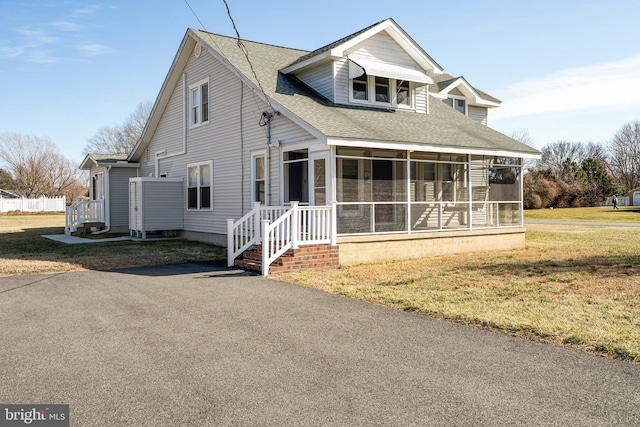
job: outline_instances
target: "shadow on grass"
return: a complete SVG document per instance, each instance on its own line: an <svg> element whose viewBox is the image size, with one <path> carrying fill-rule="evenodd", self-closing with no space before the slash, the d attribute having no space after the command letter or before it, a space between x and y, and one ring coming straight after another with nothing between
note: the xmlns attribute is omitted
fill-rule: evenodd
<svg viewBox="0 0 640 427"><path fill-rule="evenodd" d="M66 263L90 270L106 270L194 262L223 260L226 255L226 249L216 246L197 242L180 240L146 241L124 241L71 245L46 239L41 235L62 234L65 230L61 227L42 227L40 228L29 228L18 232L0 233L0 257L13 262L20 274L42 273L37 268L33 271L29 270L31 265L38 261Z"/></svg>
<svg viewBox="0 0 640 427"><path fill-rule="evenodd" d="M640 276L640 255L600 255L596 256L575 257L564 260L547 258L538 260L526 261L522 260L510 262L499 262L495 261L489 264L473 267L485 271L493 275L515 276L545 276L561 274L573 274L590 276L595 279L602 278Z"/></svg>

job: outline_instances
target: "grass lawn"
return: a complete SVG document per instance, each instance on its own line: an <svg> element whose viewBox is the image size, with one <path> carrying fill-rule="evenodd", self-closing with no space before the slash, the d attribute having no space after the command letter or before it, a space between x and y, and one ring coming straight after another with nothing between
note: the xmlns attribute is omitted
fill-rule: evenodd
<svg viewBox="0 0 640 427"><path fill-rule="evenodd" d="M524 211L525 220L577 221L592 222L620 222L627 223L640 222L640 207L636 206L630 207L621 206L618 210L614 210L611 206L605 206L601 207L581 208L548 209L530 210Z"/></svg>
<svg viewBox="0 0 640 427"><path fill-rule="evenodd" d="M61 272L86 269L97 270L193 261L225 259L227 250L216 246L193 242L175 240L150 242L136 242L130 241L97 243L78 245L69 245L52 241L40 236L44 234L64 234L64 214L44 214L42 215L0 215L0 276L7 276L42 273Z"/></svg>

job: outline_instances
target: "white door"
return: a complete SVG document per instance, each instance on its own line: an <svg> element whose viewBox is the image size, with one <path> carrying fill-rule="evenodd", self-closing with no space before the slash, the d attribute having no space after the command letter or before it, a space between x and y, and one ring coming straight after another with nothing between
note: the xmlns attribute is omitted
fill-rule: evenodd
<svg viewBox="0 0 640 427"><path fill-rule="evenodd" d="M330 183L328 171L329 156L329 152L321 152L319 153L311 153L309 156L309 181L310 191L309 204L317 206L327 206L330 202Z"/></svg>

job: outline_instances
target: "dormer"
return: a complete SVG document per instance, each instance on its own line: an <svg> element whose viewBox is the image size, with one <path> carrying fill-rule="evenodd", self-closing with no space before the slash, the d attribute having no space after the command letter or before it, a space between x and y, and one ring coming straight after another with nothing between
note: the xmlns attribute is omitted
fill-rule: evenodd
<svg viewBox="0 0 640 427"><path fill-rule="evenodd" d="M430 92L431 96L441 100L446 104L458 111L483 124L487 124L488 109L500 107L501 101L475 88L468 83L464 77L456 77L446 74L442 74L433 77L434 83L433 87Z"/></svg>
<svg viewBox="0 0 640 427"><path fill-rule="evenodd" d="M307 54L280 71L285 74L294 75L306 84L333 102L339 104L365 106L388 109L405 109L427 114L429 86L434 84L434 80L429 76L442 74L442 68L391 19L387 19L342 39Z"/></svg>

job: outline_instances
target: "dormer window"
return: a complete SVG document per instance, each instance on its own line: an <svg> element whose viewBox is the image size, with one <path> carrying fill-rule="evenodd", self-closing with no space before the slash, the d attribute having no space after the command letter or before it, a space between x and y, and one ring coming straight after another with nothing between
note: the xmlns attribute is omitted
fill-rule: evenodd
<svg viewBox="0 0 640 427"><path fill-rule="evenodd" d="M365 103L390 107L402 107L409 108L412 106L411 85L410 81L400 80L389 78L364 74L350 79L351 91L351 101L355 103Z"/></svg>
<svg viewBox="0 0 640 427"><path fill-rule="evenodd" d="M368 96L368 77L365 73L364 75L354 78L352 82L352 88L353 86L352 95L354 100L361 100L365 101L369 99Z"/></svg>
<svg viewBox="0 0 640 427"><path fill-rule="evenodd" d="M461 113L466 115L467 113L466 107L466 103L465 99L449 97L449 98L443 100L443 102L453 108L454 108Z"/></svg>
<svg viewBox="0 0 640 427"><path fill-rule="evenodd" d="M390 82L390 78L380 77L375 77L375 98L376 102L389 103L390 101L389 96Z"/></svg>
<svg viewBox="0 0 640 427"><path fill-rule="evenodd" d="M398 105L410 106L411 104L410 82L402 80L404 81L396 80L396 101Z"/></svg>

